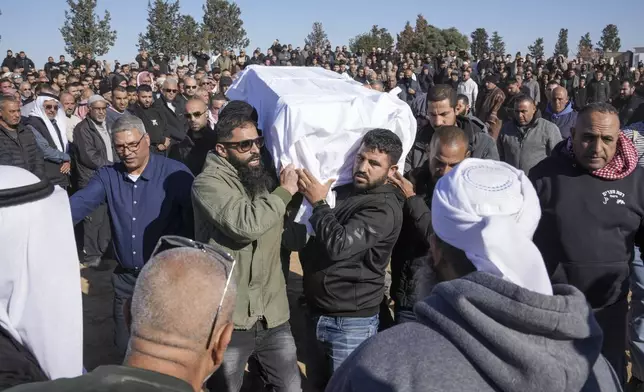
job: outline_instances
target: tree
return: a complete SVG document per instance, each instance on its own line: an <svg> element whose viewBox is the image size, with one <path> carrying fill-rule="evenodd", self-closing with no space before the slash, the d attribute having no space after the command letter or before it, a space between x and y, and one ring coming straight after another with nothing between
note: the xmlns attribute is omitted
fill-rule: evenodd
<svg viewBox="0 0 644 392"><path fill-rule="evenodd" d="M179 0L174 1L168 0L154 0L153 4L148 0L148 24L145 34L139 34L139 49L145 49L154 54L161 52L171 57L177 55L179 50L178 30L181 20Z"/></svg>
<svg viewBox="0 0 644 392"><path fill-rule="evenodd" d="M471 51L472 55L478 59L482 58L483 53L489 52L490 49L488 43L488 34L484 28L478 28L473 32L471 34Z"/></svg>
<svg viewBox="0 0 644 392"><path fill-rule="evenodd" d="M397 49L403 53L410 52L411 47L413 43L415 36L415 32L408 20L402 32L397 35Z"/></svg>
<svg viewBox="0 0 644 392"><path fill-rule="evenodd" d="M195 51L206 51L208 47L208 41L204 38L202 26L190 15L181 15L178 28L176 33L178 45L177 46L177 54L184 54L189 55Z"/></svg>
<svg viewBox="0 0 644 392"><path fill-rule="evenodd" d="M530 55L535 59L544 56L544 40L541 36L534 41L533 45L528 46L528 50Z"/></svg>
<svg viewBox="0 0 644 392"><path fill-rule="evenodd" d="M204 14L203 19L203 30L202 34L207 41L208 45L211 50L221 50L229 48L244 48L248 46L250 42L246 35L241 18L241 11L238 5L234 2L230 2L226 0L207 0L203 7Z"/></svg>
<svg viewBox="0 0 644 392"><path fill-rule="evenodd" d="M442 34L441 30L432 25L429 24L422 14L418 14L416 22L414 39L412 40L411 51L421 53L433 55L445 49L445 40Z"/></svg>
<svg viewBox="0 0 644 392"><path fill-rule="evenodd" d="M456 51L469 49L470 45L469 40L467 36L463 34L454 27L452 27L445 29L441 30L441 34L445 42L445 48L448 50L454 50Z"/></svg>
<svg viewBox="0 0 644 392"><path fill-rule="evenodd" d="M589 31L583 36L581 36L578 46L577 56L585 61L591 60L593 57L593 45Z"/></svg>
<svg viewBox="0 0 644 392"><path fill-rule="evenodd" d="M349 40L349 47L352 52L356 52L360 51L365 52L370 52L372 48L390 48L393 44L393 38L386 28L379 28L378 25L373 25L370 31L366 33L360 34Z"/></svg>
<svg viewBox="0 0 644 392"><path fill-rule="evenodd" d="M557 57L557 56L561 55L565 58L567 58L569 53L568 44L568 29L561 28L559 33L558 38L554 51L553 56Z"/></svg>
<svg viewBox="0 0 644 392"><path fill-rule="evenodd" d="M305 44L310 46L312 49L319 48L323 50L330 44L328 37L325 31L321 22L314 22L313 24L311 33L307 36L305 40Z"/></svg>
<svg viewBox="0 0 644 392"><path fill-rule="evenodd" d="M490 51L494 53L496 55L505 55L505 43L503 42L503 38L499 35L497 31L494 31L490 40Z"/></svg>
<svg viewBox="0 0 644 392"><path fill-rule="evenodd" d="M602 31L602 35L600 41L596 44L605 52L618 52L621 47L621 41L619 37L619 32L617 26L613 24L608 24Z"/></svg>
<svg viewBox="0 0 644 392"><path fill-rule="evenodd" d="M74 55L79 51L97 56L105 55L114 44L117 36L116 31L110 29L111 17L109 11L105 10L102 20L95 13L97 0L66 0L70 10L65 10L65 21L63 26L60 30L65 44L65 50L69 55Z"/></svg>

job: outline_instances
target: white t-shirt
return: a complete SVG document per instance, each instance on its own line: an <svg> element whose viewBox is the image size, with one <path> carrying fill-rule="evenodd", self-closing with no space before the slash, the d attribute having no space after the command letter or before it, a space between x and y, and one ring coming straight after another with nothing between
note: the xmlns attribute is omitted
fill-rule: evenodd
<svg viewBox="0 0 644 392"><path fill-rule="evenodd" d="M128 178L129 178L134 182L136 182L140 176L141 175L128 174Z"/></svg>

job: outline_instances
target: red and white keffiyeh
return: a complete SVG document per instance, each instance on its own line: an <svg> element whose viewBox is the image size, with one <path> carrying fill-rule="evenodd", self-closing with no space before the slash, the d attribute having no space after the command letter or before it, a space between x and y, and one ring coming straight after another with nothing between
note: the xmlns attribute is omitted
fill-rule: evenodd
<svg viewBox="0 0 644 392"><path fill-rule="evenodd" d="M620 132L617 143L617 148L613 159L607 164L603 168L590 172L590 174L599 178L607 180L616 180L625 178L635 170L638 162L638 154L633 142L626 137L624 133ZM573 158L575 157L572 146L572 141L570 137L567 142L567 147L568 151Z"/></svg>

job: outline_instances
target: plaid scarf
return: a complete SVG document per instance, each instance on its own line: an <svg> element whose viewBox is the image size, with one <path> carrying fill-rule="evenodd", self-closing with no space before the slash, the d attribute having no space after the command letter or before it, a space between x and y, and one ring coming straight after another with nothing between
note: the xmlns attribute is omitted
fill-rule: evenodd
<svg viewBox="0 0 644 392"><path fill-rule="evenodd" d="M638 159L637 151L633 143L625 136L623 132L620 132L617 143L617 148L613 159L602 168L589 173L596 177L607 180L615 180L622 179L631 174L635 169L637 165ZM575 156L573 150L571 137L567 139L567 151L574 160Z"/></svg>

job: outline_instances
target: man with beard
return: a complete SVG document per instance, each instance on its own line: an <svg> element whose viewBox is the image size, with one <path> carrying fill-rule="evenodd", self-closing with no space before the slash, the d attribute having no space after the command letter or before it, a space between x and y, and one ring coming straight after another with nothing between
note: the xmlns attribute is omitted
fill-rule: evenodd
<svg viewBox="0 0 644 392"><path fill-rule="evenodd" d="M613 367L622 384L626 376L626 360L625 356L629 283L630 268L635 272L634 247L644 245L644 196L641 185L644 180L644 172L637 168L638 156L635 146L620 130L618 113L611 105L603 103L590 104L580 111L571 138L558 144L553 153L529 172L540 199L543 214L533 240L542 253L553 283L568 283L583 291L604 334L602 352ZM639 303L642 298L641 282L634 282L631 303ZM642 313L638 313L634 323L639 325Z"/></svg>
<svg viewBox="0 0 644 392"><path fill-rule="evenodd" d="M496 140L500 132L502 126L503 120L499 118L499 112L505 100L505 94L497 85L499 82L499 75L495 74L486 76L484 84L485 88L484 94L479 94L475 111L480 119L485 122L488 127L489 134Z"/></svg>
<svg viewBox="0 0 644 392"><path fill-rule="evenodd" d="M128 111L142 120L145 125L149 138L151 151L156 154L165 155L168 147L170 146L170 132L168 128L166 117L158 108L153 106L153 94L151 86L145 84L138 86L137 93L137 102L129 107Z"/></svg>
<svg viewBox="0 0 644 392"><path fill-rule="evenodd" d="M259 362L268 383L279 391L301 391L300 375L297 363L296 348L289 324L289 309L280 257L280 246L286 208L298 188L298 175L290 164L280 172L280 186L274 187L275 180L263 164L260 151L265 141L258 134L255 118L244 109L234 110L231 101L231 108L222 113L216 128L217 143L213 152L208 154L202 173L196 178L192 192L195 215L195 237L198 241L219 245L231 254L236 261L237 302L233 318L235 329L221 368L212 376L207 385L211 390L237 392L241 389L246 364L251 355Z"/></svg>
<svg viewBox="0 0 644 392"><path fill-rule="evenodd" d="M571 129L574 128L577 118L577 113L573 108L573 104L568 95L567 89L558 85L550 94L551 98L544 112L544 119L553 123L559 128L562 138L567 139L571 134Z"/></svg>
<svg viewBox="0 0 644 392"><path fill-rule="evenodd" d="M180 142L185 136L187 124L183 115L185 112L185 102L177 99L179 90L178 89L178 82L174 79L171 78L164 81L159 99L154 102L153 106L159 110L165 116L169 133L170 140L167 141L166 148L169 148L171 142Z"/></svg>
<svg viewBox="0 0 644 392"><path fill-rule="evenodd" d="M118 118L125 114L129 103L126 88L119 86L117 86L112 89L112 95L111 100L112 104L108 107L106 121L109 128L111 128Z"/></svg>
<svg viewBox="0 0 644 392"><path fill-rule="evenodd" d="M74 164L78 181L77 188L82 189L86 187L91 179L101 167L113 164L117 155L112 146L111 135L112 126L106 122L106 115L108 108L108 102L99 95L94 95L88 101L89 115L74 128ZM103 255L107 250L110 240L110 224L107 212L107 207L104 203L83 219L83 265L90 267L95 267L99 266Z"/></svg>
<svg viewBox="0 0 644 392"><path fill-rule="evenodd" d="M126 114L116 121L112 130L112 142L120 160L118 164L103 166L89 181L87 186L75 193L70 200L73 221L76 225L105 202L107 206L111 222L115 256L118 265L112 275L112 285L114 289L113 316L115 324L114 342L121 356L125 354L129 337L129 332L123 307L131 297L138 276L161 236L174 234L193 238L193 223L190 193L193 177L187 168L179 162L150 153L150 139L141 120Z"/></svg>
<svg viewBox="0 0 644 392"><path fill-rule="evenodd" d="M621 85L620 96L616 101L616 107L619 111L620 125L622 126L633 123L630 121L638 110L644 110L644 85L634 86L628 81L623 81Z"/></svg>
<svg viewBox="0 0 644 392"><path fill-rule="evenodd" d="M621 390L608 363L600 354L601 331L583 294L573 287L566 285L551 286L542 256L531 239L541 216L537 194L524 173L504 163L468 158L438 182L432 199L431 216L433 231L429 238L431 254L427 263L433 277L421 283L430 295L413 307L419 322L405 323L379 334L360 346L335 374L327 389L339 392L380 392L398 390L438 392L475 391L550 391L560 389L585 392L598 391L616 392Z"/></svg>
<svg viewBox="0 0 644 392"><path fill-rule="evenodd" d="M377 333L379 325L379 312L385 289L385 273L392 250L401 230L404 199L400 191L387 181L398 171L398 163L403 151L401 140L393 132L383 129L375 129L366 133L356 154L353 166L353 183L337 188L338 204L332 210L325 200L334 180L321 183L305 169L298 170L300 191L314 209L309 221L315 232L300 255L302 262L305 295L310 313L307 317L310 332L316 336L317 349L312 350L318 361L319 369L311 369L317 379L313 383L319 388L323 388L331 375L362 342Z"/></svg>
<svg viewBox="0 0 644 392"><path fill-rule="evenodd" d="M2 95L0 98L0 165L16 166L29 171L42 179L46 178L44 164L44 157L42 152L38 146L34 134L21 123L20 104L11 96Z"/></svg>
<svg viewBox="0 0 644 392"><path fill-rule="evenodd" d="M128 101L128 107L135 104L136 103L138 99L137 90L136 86L127 85L126 89Z"/></svg>
<svg viewBox="0 0 644 392"><path fill-rule="evenodd" d="M416 320L412 307L419 299L416 284L418 272L424 264L429 250L429 235L431 231L431 214L429 207L434 188L438 180L453 169L458 164L470 156L470 141L467 133L455 126L441 126L435 131L428 146L429 157L427 163L415 169L403 176L397 174L390 180L399 187L405 196L405 207L403 211L403 223L400 235L392 252L391 263L392 282L391 287L391 297L395 301L394 310L394 319L397 324Z"/></svg>
<svg viewBox="0 0 644 392"><path fill-rule="evenodd" d="M33 95L32 87L30 83L26 81L24 81L19 85L20 101L21 106L28 104L34 100Z"/></svg>
<svg viewBox="0 0 644 392"><path fill-rule="evenodd" d="M189 126L186 137L178 144L171 146L168 157L179 161L185 164L196 177L202 171L206 157L209 151L215 148L215 135L213 130L208 124L208 109L206 103L198 99L192 99L187 102L185 116Z"/></svg>
<svg viewBox="0 0 644 392"><path fill-rule="evenodd" d="M63 110L67 119L66 134L69 142L73 144L73 133L74 129L81 121L80 117L79 117L74 114L76 107L76 101L72 95L72 94L65 92L60 95L60 101Z"/></svg>
<svg viewBox="0 0 644 392"><path fill-rule="evenodd" d="M551 154L555 147L562 139L560 131L553 123L538 117L536 106L532 98L526 95L519 95L514 101L514 120L504 122L498 141L499 152L501 160L527 173L533 167Z"/></svg>
<svg viewBox="0 0 644 392"><path fill-rule="evenodd" d="M495 142L487 132L486 125L479 120L474 121L465 116L456 115L457 97L456 91L447 85L438 85L431 88L428 93L415 100L412 106L412 110L416 108L419 130L416 135L416 140L406 158L405 173L424 165L427 160L427 147L436 129L442 126L456 126L464 130L468 137L470 144L469 150L472 152L472 156L478 158L499 160L499 156Z"/></svg>

